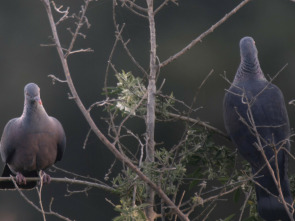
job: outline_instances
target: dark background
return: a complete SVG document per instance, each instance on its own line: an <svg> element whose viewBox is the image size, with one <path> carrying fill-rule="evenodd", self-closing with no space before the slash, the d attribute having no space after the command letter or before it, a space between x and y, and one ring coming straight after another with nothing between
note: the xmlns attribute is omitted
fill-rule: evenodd
<svg viewBox="0 0 295 221"><path fill-rule="evenodd" d="M68 99L68 89L66 85L58 83L53 85L47 75L52 74L64 79L60 63L55 48L39 47L43 43L50 43L48 37L51 33L46 13L40 1L11 0L1 3L0 12L0 131L10 119L21 115L23 107L23 87L29 82L35 82L40 86L43 103L48 113L61 120L67 135L67 149L63 159L57 166L84 175L90 175L102 180L114 158L104 145L93 135L91 134L86 150L81 149L89 127L74 102ZM274 82L280 87L285 97L286 103L295 98L294 84L295 76L295 3L288 0L253 0L221 26L178 60L161 70L161 76L158 87L164 77L166 81L163 91L167 93L173 92L178 99L190 103L196 89L210 70L214 68L214 73L200 92L196 105L204 107L194 115L224 131L222 115L222 102L225 88L229 85L219 76L225 72L231 81L239 64L239 40L244 36L251 36L255 39L259 52L260 63L265 74L273 76L287 63L289 64ZM86 107L105 97L101 96L107 60L115 39L112 18L112 0L101 0L90 5L87 18L92 25L90 30L83 30L88 39L78 41L78 46L86 48L90 47L94 49L95 53L74 55L69 60L70 70L78 92ZM178 51L220 19L240 2L235 0L185 0L180 2L178 7L171 3L156 17L157 39L159 59L162 61ZM107 221L114 217L113 207L104 200L106 198L116 201L111 195L100 190L91 190L88 196L80 194L65 198L66 185L53 183L44 188L43 195L46 209L51 197L56 198L52 209L73 219L91 221L96 220ZM124 34L125 39L131 38L129 45L131 51L144 67L148 69L149 47L148 22L118 7L117 15L120 23L126 22ZM0 220L10 221L17 220L42 220L41 214L31 207L18 193L11 191L0 191ZM156 141L167 141L167 146L171 146L182 133L175 127L169 128L158 126ZM138 70L132 66L121 45L116 52L114 62L118 70L132 70L134 75L139 75ZM103 132L107 129L100 117L106 114L96 108L94 116ZM77 0L67 1L58 1L65 5L70 5L73 13L83 1ZM295 107L287 105L291 126L294 127ZM213 216L224 218L233 212L224 209ZM62 43L66 46L70 36L67 32L61 32ZM36 193L32 191L25 193L37 203ZM237 212L240 207L234 206L232 211ZM48 220L59 220L49 216ZM291 168L290 173L294 174L295 170ZM114 82L111 76L110 85ZM209 220L216 220L212 216ZM58 30L63 30L62 25Z"/></svg>

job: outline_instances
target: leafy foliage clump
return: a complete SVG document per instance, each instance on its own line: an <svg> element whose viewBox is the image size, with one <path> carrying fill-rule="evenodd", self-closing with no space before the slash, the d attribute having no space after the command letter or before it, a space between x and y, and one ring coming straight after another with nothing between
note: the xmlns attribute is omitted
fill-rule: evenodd
<svg viewBox="0 0 295 221"><path fill-rule="evenodd" d="M232 170L235 166L235 162L237 155L236 151L231 151L228 147L215 145L215 144L209 136L200 148L192 155L190 159L190 163L198 169L193 173L194 177L200 178L204 178L208 180L219 179L217 180L224 181L230 178ZM198 130L190 130L189 135L187 139L188 141L188 145L199 145L198 140L200 135ZM197 137L197 144L196 142Z"/></svg>
<svg viewBox="0 0 295 221"><path fill-rule="evenodd" d="M115 217L113 220L114 221L146 221L146 217L143 211L143 210L146 205L144 204L142 204L138 206L136 205L132 207L130 206L131 202L130 202L131 201L130 199L126 201L120 199L121 205L116 205L115 210L116 211L120 213L120 216Z"/></svg>
<svg viewBox="0 0 295 221"><path fill-rule="evenodd" d="M116 87L107 87L109 95L114 96L115 102L111 104L110 109L111 111L120 112L123 116L129 114L135 116L135 115L144 116L146 113L146 107L147 101L146 96L147 90L144 84L144 80L140 77L136 77L130 72L125 72L123 69L122 72L115 75L118 81ZM170 95L164 98L157 96L156 99L156 104L157 112L163 114L161 115L166 116L169 108L173 107L174 103L174 97L172 92Z"/></svg>
<svg viewBox="0 0 295 221"><path fill-rule="evenodd" d="M217 197L224 192L233 189L234 193L233 201L238 202L242 193L246 196L251 193L245 205L249 215L245 220L259 221L256 208L256 198L254 188L247 175L251 173L250 167L247 163L243 163L243 167L239 170L237 168L237 151L224 146L216 145L213 140L211 134L207 131L194 125L186 125L186 129L178 144L172 147L165 147L163 144L157 145L154 156L155 160L151 162L142 161L143 155L139 161L135 156L133 159L140 169L146 175L164 191L166 195L175 200L178 196L181 185L188 184L191 188L198 189L185 205L187 209L205 206L206 202L207 192L215 193ZM108 88L108 92L112 97L112 102L107 110L112 114L113 120L118 116L138 116L145 119L147 101L146 96L147 90L144 84L144 80L135 76L130 72L123 71L116 74L117 82L117 86ZM121 214L114 219L115 221L126 220L146 220L145 213L146 185L132 170L124 167L122 171L114 177L112 183L117 192L120 196L120 203L114 207ZM156 105L157 119L169 119L169 111L175 110L174 101L176 100L172 94L168 96L160 94L156 94ZM231 214L223 220L226 221L234 220L236 215ZM220 184L219 188L207 185L208 181ZM140 136L133 134L138 142L142 149L144 144L140 141ZM214 202L208 205L214 207ZM119 134L122 138L128 134L123 135ZM131 153L125 150L127 155ZM127 133L130 130L126 128Z"/></svg>

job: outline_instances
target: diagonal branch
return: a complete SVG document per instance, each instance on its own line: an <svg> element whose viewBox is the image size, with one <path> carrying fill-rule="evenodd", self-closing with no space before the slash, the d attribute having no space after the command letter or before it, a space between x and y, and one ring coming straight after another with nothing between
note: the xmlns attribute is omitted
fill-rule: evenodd
<svg viewBox="0 0 295 221"><path fill-rule="evenodd" d="M30 200L18 187L15 180L11 178L11 179L16 189L23 198L26 201L34 208L38 211L43 215L43 217L46 215L52 215L64 220L68 221L72 221L72 220L64 216L62 216L62 215L51 210L51 207L53 200L51 201L50 206L49 212L43 210L43 208L41 208L41 209Z"/></svg>
<svg viewBox="0 0 295 221"><path fill-rule="evenodd" d="M231 140L229 136L225 133L217 128L214 127L204 122L199 119L194 119L189 117L176 114L172 113L168 113L168 117L169 116L173 118L178 119L189 122L196 124L203 127L208 130L213 132L223 137L228 140Z"/></svg>
<svg viewBox="0 0 295 221"><path fill-rule="evenodd" d="M113 0L113 20L114 26L116 30L116 41L119 40L120 40L127 54L130 58L132 62L136 65L138 69L147 76L148 76L148 74L145 70L134 57L127 46L128 43L130 39L125 42L122 36L122 33L125 26L125 22L122 26L120 30L119 29L119 25L116 18L115 8L116 6L116 0Z"/></svg>
<svg viewBox="0 0 295 221"><path fill-rule="evenodd" d="M114 155L118 159L136 173L139 177L141 179L157 192L159 196L166 202L168 206L172 208L177 215L183 220L187 221L188 219L186 215L182 213L179 209L169 198L160 187L153 182L144 174L140 170L140 169L131 162L130 159L121 154L118 150L107 138L99 129L92 118L79 97L72 80L68 65L67 59L64 55L58 35L54 20L49 2L49 0L41 0L44 4L48 17L54 40L59 57L61 61L65 76L67 80L67 83L72 94L73 98L92 130L101 141Z"/></svg>
<svg viewBox="0 0 295 221"><path fill-rule="evenodd" d="M222 24L245 5L252 0L243 0L242 2L215 24L211 26L208 30L204 32L195 39L180 51L175 54L160 64L160 68L161 68L167 65L185 53L198 43L202 41L202 39L206 37L207 35L211 33L218 27Z"/></svg>

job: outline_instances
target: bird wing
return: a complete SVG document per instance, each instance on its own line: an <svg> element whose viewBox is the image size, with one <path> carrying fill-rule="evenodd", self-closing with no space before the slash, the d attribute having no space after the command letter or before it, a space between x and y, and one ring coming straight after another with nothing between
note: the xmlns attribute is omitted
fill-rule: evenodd
<svg viewBox="0 0 295 221"><path fill-rule="evenodd" d="M244 89L244 91L233 86L228 90L231 91L226 93L224 101L224 114L225 126L233 141L245 159L250 162L252 166L256 165L258 169L261 166L259 162L264 162L256 147L252 144L258 143L258 140L254 133L253 122L260 136L260 141L263 146L272 142L277 144L285 142L286 143L285 147L289 148L289 144L287 140L289 137L290 133L288 117L283 96L280 90L274 85L267 83L269 82L252 81L249 83L245 83L239 87ZM273 156L273 151L269 148L265 148L265 152L268 158ZM239 95L246 93L247 99L243 98ZM285 162L284 156L279 156L281 161ZM252 114L254 122L249 120L249 119ZM247 105L247 100L252 105Z"/></svg>
<svg viewBox="0 0 295 221"><path fill-rule="evenodd" d="M253 104L251 109L254 117L255 124L257 128L260 135L269 142L273 142L278 145L280 141L281 142L285 141L286 144L288 140L290 135L290 129L288 116L285 104L284 98L279 88L272 84L259 95ZM289 147L288 144L284 146Z"/></svg>
<svg viewBox="0 0 295 221"><path fill-rule="evenodd" d="M262 139L261 140L262 146L265 146L264 151L268 159L274 156L273 148L274 146L278 149L283 146L287 149L291 148L290 147L289 139L290 133L290 129L288 116L285 104L284 98L279 88L271 84L268 89L261 93L253 105L252 110L256 127ZM280 151L277 156L280 172L281 179L284 179L287 173L287 157L285 151ZM271 162L272 167L275 168L275 162L273 159Z"/></svg>
<svg viewBox="0 0 295 221"><path fill-rule="evenodd" d="M3 132L0 145L0 151L2 160L4 163L8 163L12 157L15 151L15 147L12 143L13 137L15 137L16 130L17 118L13 118L15 119L11 119L6 125Z"/></svg>
<svg viewBox="0 0 295 221"><path fill-rule="evenodd" d="M51 117L54 123L54 128L56 132L57 138L57 152L56 161L60 161L61 160L65 150L66 146L66 138L64 130L61 124L56 118L52 117Z"/></svg>

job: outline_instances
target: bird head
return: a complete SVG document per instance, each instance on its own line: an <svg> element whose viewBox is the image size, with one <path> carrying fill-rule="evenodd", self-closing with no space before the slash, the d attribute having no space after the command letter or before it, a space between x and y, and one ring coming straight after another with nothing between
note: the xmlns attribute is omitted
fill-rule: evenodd
<svg viewBox="0 0 295 221"><path fill-rule="evenodd" d="M40 96L40 89L37 84L33 83L30 83L26 85L24 89L25 99L26 103L31 104L37 104L42 105L42 102Z"/></svg>
<svg viewBox="0 0 295 221"><path fill-rule="evenodd" d="M249 63L255 62L257 60L257 56L258 52L256 47L254 39L251 37L245 37L240 40L240 49L241 59Z"/></svg>

